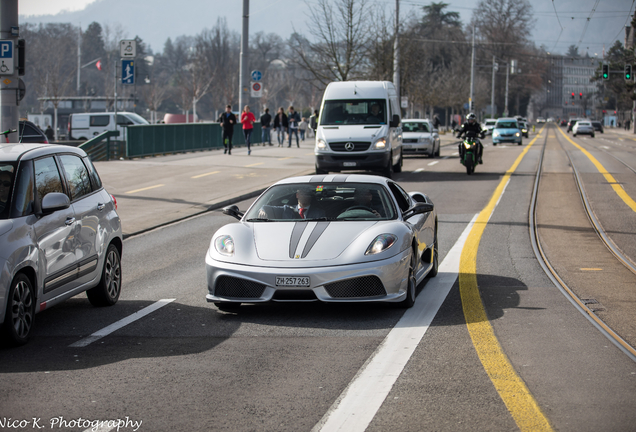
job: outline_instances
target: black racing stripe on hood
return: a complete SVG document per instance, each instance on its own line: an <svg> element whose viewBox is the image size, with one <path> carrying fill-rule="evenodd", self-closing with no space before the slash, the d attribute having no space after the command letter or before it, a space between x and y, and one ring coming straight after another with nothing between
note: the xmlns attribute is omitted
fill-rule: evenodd
<svg viewBox="0 0 636 432"><path fill-rule="evenodd" d="M322 183L324 180L326 176L327 175L315 175L310 178L310 183Z"/></svg>
<svg viewBox="0 0 636 432"><path fill-rule="evenodd" d="M293 229L290 239L289 252L289 258L293 260L295 252L297 248L302 235L308 224L305 222L296 222Z"/></svg>
<svg viewBox="0 0 636 432"><path fill-rule="evenodd" d="M333 182L346 182L346 181L349 176L350 175L337 175L333 178Z"/></svg>
<svg viewBox="0 0 636 432"><path fill-rule="evenodd" d="M331 222L318 222L311 233L302 253L301 258L305 258L317 241L327 228Z"/></svg>

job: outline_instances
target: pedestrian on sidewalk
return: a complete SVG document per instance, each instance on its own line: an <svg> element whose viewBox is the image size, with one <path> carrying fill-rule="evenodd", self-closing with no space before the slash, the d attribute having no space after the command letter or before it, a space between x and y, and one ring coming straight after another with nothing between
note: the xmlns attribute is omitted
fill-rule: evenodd
<svg viewBox="0 0 636 432"><path fill-rule="evenodd" d="M51 129L51 125L48 125L44 133L50 143L51 142L54 140L54 133L52 127Z"/></svg>
<svg viewBox="0 0 636 432"><path fill-rule="evenodd" d="M265 146L267 142L272 147L271 136L271 121L272 117L269 113L269 108L265 108L265 114L262 115L260 119L262 134L262 145Z"/></svg>
<svg viewBox="0 0 636 432"><path fill-rule="evenodd" d="M290 106L288 116L289 125L288 138L288 147L291 147L292 139L292 134L295 134L298 149L299 147L299 141L298 130L299 124L301 120L299 114L295 111L293 106Z"/></svg>
<svg viewBox="0 0 636 432"><path fill-rule="evenodd" d="M232 145L232 141L234 126L237 122L236 117L231 110L231 105L226 105L226 111L222 113L218 120L222 127L222 136L224 147L224 154L228 154L231 155Z"/></svg>
<svg viewBox="0 0 636 432"><path fill-rule="evenodd" d="M299 124L300 139L304 142L305 138L305 134L308 128L308 123L306 118L304 117L302 117L302 119L300 123Z"/></svg>
<svg viewBox="0 0 636 432"><path fill-rule="evenodd" d="M313 132L314 138L316 135L317 126L318 120L318 110L314 110L313 114L310 116L309 121L309 126Z"/></svg>
<svg viewBox="0 0 636 432"><path fill-rule="evenodd" d="M247 146L248 155L252 154L251 153L250 144L251 135L253 130L253 124L255 120L254 114L250 112L250 109L248 105L245 105L244 109L241 115L241 121L246 144Z"/></svg>
<svg viewBox="0 0 636 432"><path fill-rule="evenodd" d="M277 136L279 147L283 146L285 136L285 132L288 127L288 120L287 116L284 112L284 108L280 107L276 116L274 120L274 127L277 131Z"/></svg>

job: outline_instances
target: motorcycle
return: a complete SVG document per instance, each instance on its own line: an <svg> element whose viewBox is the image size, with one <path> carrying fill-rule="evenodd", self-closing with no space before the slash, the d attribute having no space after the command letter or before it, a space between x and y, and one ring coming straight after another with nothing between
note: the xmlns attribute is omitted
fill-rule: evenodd
<svg viewBox="0 0 636 432"><path fill-rule="evenodd" d="M473 137L466 137L462 143L463 147L462 157L461 155L460 162L466 167L466 171L468 175L473 173L478 162L478 142L477 138Z"/></svg>

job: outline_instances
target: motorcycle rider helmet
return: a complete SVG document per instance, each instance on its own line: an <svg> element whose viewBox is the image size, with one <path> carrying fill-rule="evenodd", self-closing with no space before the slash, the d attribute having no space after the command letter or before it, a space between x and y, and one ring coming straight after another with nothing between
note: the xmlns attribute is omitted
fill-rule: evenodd
<svg viewBox="0 0 636 432"><path fill-rule="evenodd" d="M469 113L467 116L467 118L468 122L472 124L475 123L476 119L476 115L473 113Z"/></svg>

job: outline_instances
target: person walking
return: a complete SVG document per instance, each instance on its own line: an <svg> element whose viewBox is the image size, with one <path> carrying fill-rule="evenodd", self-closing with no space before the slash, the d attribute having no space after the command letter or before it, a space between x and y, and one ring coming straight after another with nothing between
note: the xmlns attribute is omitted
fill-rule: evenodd
<svg viewBox="0 0 636 432"><path fill-rule="evenodd" d="M251 113L248 105L245 106L241 115L241 121L246 144L247 146L248 155L252 154L251 153L250 144L251 135L253 130L253 125L255 121L255 117L253 113Z"/></svg>
<svg viewBox="0 0 636 432"><path fill-rule="evenodd" d="M313 132L314 138L316 135L318 119L318 110L314 110L313 114L310 116L309 121L309 126Z"/></svg>
<svg viewBox="0 0 636 432"><path fill-rule="evenodd" d="M285 131L288 127L288 120L287 116L284 112L284 108L280 107L276 116L274 120L274 127L277 131L277 136L279 147L282 147L284 142L284 137Z"/></svg>
<svg viewBox="0 0 636 432"><path fill-rule="evenodd" d="M304 116L299 124L299 127L298 127L300 134L300 138L304 143L305 138L305 134L308 128L308 123L306 118Z"/></svg>
<svg viewBox="0 0 636 432"><path fill-rule="evenodd" d="M50 143L51 142L54 140L54 133L52 127L51 129L51 125L48 125L44 133Z"/></svg>
<svg viewBox="0 0 636 432"><path fill-rule="evenodd" d="M262 145L265 146L267 142L272 147L271 136L271 122L272 118L269 112L269 108L265 108L265 113L260 118L261 127L262 133Z"/></svg>
<svg viewBox="0 0 636 432"><path fill-rule="evenodd" d="M295 111L293 106L290 106L288 116L289 125L288 138L288 147L291 147L292 139L292 134L295 134L298 149L300 147L299 142L298 129L300 121L300 115Z"/></svg>
<svg viewBox="0 0 636 432"><path fill-rule="evenodd" d="M232 145L232 141L234 126L237 122L236 117L231 110L231 105L226 105L226 111L222 113L218 120L222 127L222 136L224 147L224 154L228 154L231 155Z"/></svg>

